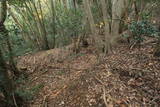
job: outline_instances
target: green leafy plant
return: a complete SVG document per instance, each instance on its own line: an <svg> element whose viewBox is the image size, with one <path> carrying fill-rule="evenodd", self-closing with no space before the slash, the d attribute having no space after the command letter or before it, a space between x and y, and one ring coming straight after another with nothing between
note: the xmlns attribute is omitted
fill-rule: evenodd
<svg viewBox="0 0 160 107"><path fill-rule="evenodd" d="M137 21L139 22L133 21L129 26L129 31L130 31L132 35L134 40L137 42L142 42L143 41L145 36L151 37L155 37L158 32L158 31L149 21L143 20L141 21Z"/></svg>
<svg viewBox="0 0 160 107"><path fill-rule="evenodd" d="M81 9L77 10L76 10L73 8L68 9L64 10L64 8L59 4L58 3L56 7L55 7L58 14L56 15L56 19L57 19L55 23L57 32L56 36L57 40L56 44L57 42L57 44L61 43L62 45L63 46L69 44L71 40L71 38L76 37L77 37L83 32L82 27L82 19L83 13Z"/></svg>
<svg viewBox="0 0 160 107"><path fill-rule="evenodd" d="M39 84L31 88L27 88L26 86L23 86L17 89L15 93L19 96L25 101L28 101L33 99L40 90L41 89L43 88L43 84Z"/></svg>

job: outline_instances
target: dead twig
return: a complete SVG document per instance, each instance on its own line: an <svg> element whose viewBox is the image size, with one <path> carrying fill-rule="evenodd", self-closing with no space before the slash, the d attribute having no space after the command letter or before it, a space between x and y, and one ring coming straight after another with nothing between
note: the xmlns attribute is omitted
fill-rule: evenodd
<svg viewBox="0 0 160 107"><path fill-rule="evenodd" d="M105 83L101 82L103 81L101 80L97 77L94 78L100 83L105 86Z"/></svg>
<svg viewBox="0 0 160 107"><path fill-rule="evenodd" d="M15 97L14 92L12 96L13 96L13 99L15 107L18 107Z"/></svg>
<svg viewBox="0 0 160 107"><path fill-rule="evenodd" d="M47 103L46 100L48 96L49 95L46 95L43 100L42 103L43 104L39 106L41 107L47 107Z"/></svg>
<svg viewBox="0 0 160 107"><path fill-rule="evenodd" d="M46 71L41 73L36 77L31 79L31 82L33 82L40 78L43 74L47 73L49 71Z"/></svg>
<svg viewBox="0 0 160 107"><path fill-rule="evenodd" d="M151 104L155 102L155 100L160 98L160 96L157 96L153 98L154 99L150 101L149 104Z"/></svg>
<svg viewBox="0 0 160 107"><path fill-rule="evenodd" d="M67 85L64 85L63 88L62 88L55 93L51 95L54 97L54 98L58 96L63 90L67 88Z"/></svg>
<svg viewBox="0 0 160 107"><path fill-rule="evenodd" d="M102 79L101 81L98 77L95 77L96 80L104 86L106 86L106 85L103 81L102 83ZM113 89L113 88L109 90L106 94L110 93Z"/></svg>
<svg viewBox="0 0 160 107"><path fill-rule="evenodd" d="M106 107L113 107L113 106L112 102L109 102L109 104L107 103L106 94L109 94L107 93L111 92L112 89L106 93L105 88L103 85L103 99ZM114 98L114 100L115 100L115 99Z"/></svg>
<svg viewBox="0 0 160 107"><path fill-rule="evenodd" d="M130 68L128 69L135 70L145 72L152 72L149 70L147 70L139 68Z"/></svg>
<svg viewBox="0 0 160 107"><path fill-rule="evenodd" d="M103 85L103 99L106 106L107 107L108 107L107 100L106 101L106 96L105 87Z"/></svg>

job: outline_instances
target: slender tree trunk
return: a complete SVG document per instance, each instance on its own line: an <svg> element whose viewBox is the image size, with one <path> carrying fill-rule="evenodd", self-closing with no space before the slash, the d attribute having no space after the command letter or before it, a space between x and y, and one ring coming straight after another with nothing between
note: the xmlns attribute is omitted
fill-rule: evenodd
<svg viewBox="0 0 160 107"><path fill-rule="evenodd" d="M139 12L137 4L137 1L135 0L133 2L134 7L135 17L136 21L140 20L139 19Z"/></svg>
<svg viewBox="0 0 160 107"><path fill-rule="evenodd" d="M99 45L103 43L102 42L100 38L101 37L98 37L96 30L96 29L95 25L94 20L90 6L89 0L83 0L83 4L86 16L87 22L88 20L90 27L92 36L91 34L91 43L95 45L97 49L96 51L100 51L98 50L103 46Z"/></svg>
<svg viewBox="0 0 160 107"><path fill-rule="evenodd" d="M91 32L93 36L97 36L95 34L97 33L95 32L96 30L94 22L94 19L90 8L89 1L90 0L84 0L83 3L84 3L84 7L87 19L88 19L90 26ZM95 41L95 37L94 40L92 41Z"/></svg>
<svg viewBox="0 0 160 107"><path fill-rule="evenodd" d="M56 12L54 2L53 0L50 0L51 5L51 9L52 19L52 26L53 30L52 28L53 32L53 47L54 49L56 45L55 41L56 43L56 36L55 38L56 32L55 22L56 16Z"/></svg>
<svg viewBox="0 0 160 107"><path fill-rule="evenodd" d="M7 107L9 107L13 106L12 93L13 95L13 86L12 81L11 81L7 72L6 64L3 58L2 52L0 49L0 78L1 76L0 81L0 85L3 85L0 87L5 97L7 103ZM5 0L3 1L1 1L0 4L0 32L1 34L5 34L5 36L7 36L8 36L8 34L8 32L6 32L6 30L4 25L5 19L6 21L7 11L7 5ZM10 49L10 45L9 43L9 47ZM13 57L9 57L11 58ZM10 59L12 60L14 59ZM6 34L7 33L7 34L7 35Z"/></svg>
<svg viewBox="0 0 160 107"><path fill-rule="evenodd" d="M38 4L39 4L40 13L42 17L40 21L41 21L41 26L44 26L42 27L44 40L45 46L44 44L45 48L43 49L49 50L50 49L48 40L47 36L47 32L44 19L44 15L43 14L41 1L39 0Z"/></svg>
<svg viewBox="0 0 160 107"><path fill-rule="evenodd" d="M112 0L112 22L111 31L112 35L111 42L112 43L116 42L116 39L119 38L120 28L122 26L120 26L122 19L122 17L124 13L125 12L127 7L128 7L130 0Z"/></svg>
<svg viewBox="0 0 160 107"><path fill-rule="evenodd" d="M78 7L77 0L73 0L73 4L75 9L79 8Z"/></svg>
<svg viewBox="0 0 160 107"><path fill-rule="evenodd" d="M118 36L119 32L119 25L121 17L122 9L124 5L123 4L124 0L113 0L112 3L112 36Z"/></svg>
<svg viewBox="0 0 160 107"><path fill-rule="evenodd" d="M14 91L12 80L10 79L8 74L7 71L6 65L4 60L3 57L1 50L0 51L0 78L1 76L0 80L1 90L3 93L4 94L7 106L5 107L13 107L14 104L13 101L14 103L13 98L13 89Z"/></svg>
<svg viewBox="0 0 160 107"><path fill-rule="evenodd" d="M49 50L50 48L49 47L49 43L47 37L47 33L46 28L43 22L43 19L40 19L37 7L36 6L35 2L31 2L33 3L33 7L37 15L38 20L40 27L41 32L40 30L41 34L42 32L42 38L44 43L43 46L44 51L45 50ZM42 12L40 0L38 3L40 7L41 15L44 14Z"/></svg>
<svg viewBox="0 0 160 107"><path fill-rule="evenodd" d="M18 76L19 74L19 72L14 61L13 52L11 45L10 40L7 29L5 27L4 29L4 33L6 34L4 34L6 37L6 41L8 46L9 56L9 65L14 74L14 75Z"/></svg>
<svg viewBox="0 0 160 107"><path fill-rule="evenodd" d="M63 0L63 4L65 9L67 9L67 0Z"/></svg>
<svg viewBox="0 0 160 107"><path fill-rule="evenodd" d="M100 0L102 8L103 18L103 20L105 24L104 28L105 34L105 47L104 52L107 53L111 51L111 47L110 38L111 34L110 36L110 32L109 27L110 29L109 24L109 16L107 14L106 1L104 0Z"/></svg>
<svg viewBox="0 0 160 107"><path fill-rule="evenodd" d="M0 1L1 5L1 6L0 10L1 9L0 13L1 11L0 16L0 33L4 35L6 39L7 47L8 45L9 59L9 64L11 69L17 77L19 74L18 69L16 67L13 56L11 44L9 38L8 32L6 28L5 27L4 23L6 19L7 13L7 6L6 1L2 1L1 3Z"/></svg>
<svg viewBox="0 0 160 107"><path fill-rule="evenodd" d="M29 40L33 40L34 42L37 42L37 46L40 51L43 47L41 43L41 41L43 41L41 37L39 36L43 35L41 33L41 29L39 27L38 22L34 16L33 14L32 3L30 2L29 1L27 5L26 1L24 4L26 9L28 10L26 11L27 10L23 10L19 9L19 10L21 13L19 14L22 14L22 18L24 19L21 19L27 21L23 24L28 24L26 26L29 27L29 28L31 32L31 33L32 34L28 33L27 34ZM32 21L31 21L27 18L25 16L26 13L27 15L33 17L34 23L35 21L34 26L29 26L32 25ZM31 35L32 35L35 34L36 38L35 36L35 40L34 41L30 36ZM25 25L23 25L24 26L25 28Z"/></svg>

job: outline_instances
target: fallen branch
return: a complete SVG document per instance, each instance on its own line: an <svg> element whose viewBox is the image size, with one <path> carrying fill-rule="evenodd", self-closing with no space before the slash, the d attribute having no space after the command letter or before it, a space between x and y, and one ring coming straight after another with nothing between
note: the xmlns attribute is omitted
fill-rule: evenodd
<svg viewBox="0 0 160 107"><path fill-rule="evenodd" d="M31 81L32 82L33 82L40 78L41 76L42 75L48 72L49 71L46 71L41 73L37 76L39 77L32 78Z"/></svg>
<svg viewBox="0 0 160 107"><path fill-rule="evenodd" d="M12 96L13 96L13 99L15 107L18 107L15 97L14 92Z"/></svg>
<svg viewBox="0 0 160 107"><path fill-rule="evenodd" d="M100 83L105 86L105 83L104 83L97 77L94 78Z"/></svg>
<svg viewBox="0 0 160 107"><path fill-rule="evenodd" d="M108 107L107 100L106 101L106 96L105 87L103 85L103 99L106 106L107 107Z"/></svg>
<svg viewBox="0 0 160 107"><path fill-rule="evenodd" d="M58 91L56 93L52 94L54 98L58 96L63 90L67 88L67 85L64 85L63 88L62 88Z"/></svg>
<svg viewBox="0 0 160 107"><path fill-rule="evenodd" d="M43 104L39 107L47 107L46 98L47 100L48 95L46 95L43 100L42 103Z"/></svg>

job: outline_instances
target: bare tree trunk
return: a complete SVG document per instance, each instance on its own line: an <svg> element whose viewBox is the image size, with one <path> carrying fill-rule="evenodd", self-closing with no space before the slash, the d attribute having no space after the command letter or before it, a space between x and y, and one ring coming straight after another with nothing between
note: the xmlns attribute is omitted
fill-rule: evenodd
<svg viewBox="0 0 160 107"><path fill-rule="evenodd" d="M109 27L109 23L108 19L109 21L109 16L107 14L106 1L104 0L100 0L102 8L103 18L105 24L104 29L105 33L104 31L105 35L105 47L104 52L107 53L111 51L111 47L110 38L111 34L110 36L110 32L109 28L110 29Z"/></svg>
<svg viewBox="0 0 160 107"><path fill-rule="evenodd" d="M139 19L139 12L136 0L133 1L133 2L135 14L135 18L137 22Z"/></svg>
<svg viewBox="0 0 160 107"><path fill-rule="evenodd" d="M11 107L15 104L12 102L14 102L12 97L13 95L13 91L14 89L12 81L9 77L9 74L8 76L6 65L4 60L3 57L1 50L0 51L0 77L1 75L0 86L1 86L0 89L3 93L5 97L6 101L6 105L7 103L6 107Z"/></svg>
<svg viewBox="0 0 160 107"><path fill-rule="evenodd" d="M31 37L29 36L34 34L36 36L34 41L34 38L33 41L36 42L37 42L38 49L41 50L43 47L41 43L41 41L43 41L41 37L42 33L41 35L41 28L40 30L38 23L39 25L39 23L34 16L33 13L34 12L32 8L32 3L30 2L29 1L27 5L26 1L24 4L26 9L27 9L27 11L25 10L21 10L19 9L22 15L22 18L24 19L21 19L26 21L25 24L27 24L27 28L28 26L31 32L31 33L30 35L27 31L28 38L32 39L31 38ZM26 14L33 17L34 23L35 21L34 26L29 26L32 25L32 22L24 16L27 16L24 14Z"/></svg>
<svg viewBox="0 0 160 107"><path fill-rule="evenodd" d="M92 35L90 35L94 37L91 37L92 41L91 39L91 43L95 45L97 49L96 51L98 52L101 47L100 43L101 45L102 43L102 42L100 38L101 37L98 37L96 30L96 29L93 16L91 10L89 0L83 0L83 4L86 16L87 19L89 23Z"/></svg>
<svg viewBox="0 0 160 107"><path fill-rule="evenodd" d="M33 9L34 8L37 15L37 16L39 23L41 32L40 30L41 34L42 32L42 38L44 43L43 46L44 51L45 50L49 50L49 48L50 50L48 41L47 37L47 33L46 29L43 19L44 18L40 19L39 15L38 10L35 3L33 2L32 1L33 5ZM40 13L42 16L43 18L43 15L41 7L41 3L39 0L38 4L40 8L40 12L42 13Z"/></svg>
<svg viewBox="0 0 160 107"><path fill-rule="evenodd" d="M122 17L127 8L129 4L130 0L112 0L112 22L111 31L112 35L111 42L112 43L116 42L116 40L119 36L120 22L122 21Z"/></svg>
<svg viewBox="0 0 160 107"><path fill-rule="evenodd" d="M112 36L118 36L119 32L118 29L119 31L119 25L121 17L122 11L122 7L123 9L124 3L123 5L124 0L113 0L112 3Z"/></svg>
<svg viewBox="0 0 160 107"><path fill-rule="evenodd" d="M95 36L96 32L95 33L96 29L94 23L94 19L90 8L89 1L90 0L84 0L83 3L84 3L84 7L86 15L87 18L89 22L92 35ZM94 40L92 41L95 41L95 37Z"/></svg>
<svg viewBox="0 0 160 107"><path fill-rule="evenodd" d="M73 0L73 5L75 9L77 8L76 4L76 0Z"/></svg>
<svg viewBox="0 0 160 107"><path fill-rule="evenodd" d="M53 32L53 47L51 48L55 48L56 44L56 36L55 38L56 34L56 30L55 23L56 12L54 2L53 0L49 0L51 1L51 6L52 20L52 24L53 30L52 28Z"/></svg>
<svg viewBox="0 0 160 107"><path fill-rule="evenodd" d="M7 107L9 107L13 106L13 101L12 97L13 91L13 86L12 81L11 81L7 72L6 64L3 58L2 52L0 49L0 76L1 76L0 80L1 78L0 83L1 87L0 87L6 99L7 103ZM6 1L1 1L0 4L0 32L1 34L5 34L5 36L7 36L8 39L8 33L6 29L5 28L4 23L6 19L7 13L7 6ZM10 54L10 61L9 59L10 64L13 64L12 66L14 66L16 68L14 64L13 61L13 57L11 55L11 46L7 38L8 49Z"/></svg>
<svg viewBox="0 0 160 107"><path fill-rule="evenodd" d="M11 69L14 73L14 75L18 76L19 74L19 73L14 61L11 44L9 38L8 32L6 28L5 27L4 23L6 19L7 13L7 6L6 1L2 1L1 3L0 1L1 5L1 6L0 10L1 8L0 15L0 33L4 35L5 35L6 39L6 42L8 47L6 48L8 48L9 56L9 64Z"/></svg>
<svg viewBox="0 0 160 107"><path fill-rule="evenodd" d="M44 17L42 9L42 4L40 0L38 2L38 3L40 11L40 13L42 17L42 20L41 18L40 23L42 27L41 26L43 35L44 42L45 46L44 44L44 49L47 50L49 50L50 49L48 40L47 36L47 32L45 24Z"/></svg>
<svg viewBox="0 0 160 107"><path fill-rule="evenodd" d="M67 0L63 0L63 4L65 9L67 9Z"/></svg>

